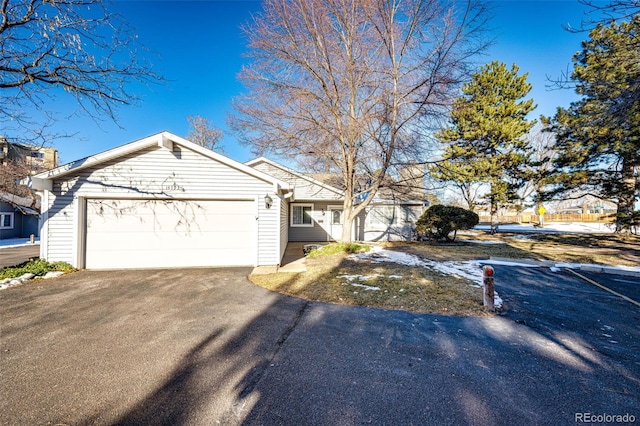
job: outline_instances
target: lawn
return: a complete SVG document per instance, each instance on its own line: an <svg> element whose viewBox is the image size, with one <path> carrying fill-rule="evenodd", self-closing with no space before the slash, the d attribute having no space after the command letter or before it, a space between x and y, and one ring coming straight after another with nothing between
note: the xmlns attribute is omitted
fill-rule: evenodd
<svg viewBox="0 0 640 426"><path fill-rule="evenodd" d="M593 263L612 266L640 266L640 238L608 234L598 235L576 234L500 234L491 236L478 231L461 234L454 243L390 242L381 244L385 249L408 254L424 260L425 265L410 265L368 257L361 259L354 255L329 247L324 253L316 253L305 260L307 271L302 273L280 273L250 276L251 281L263 287L285 294L309 300L350 305L452 315L488 315L488 311L482 306L482 292L478 280L469 278L466 274L454 274L448 271L460 267L469 268L473 261L495 257L520 259L525 258L575 263ZM358 251L350 246L349 252Z"/></svg>

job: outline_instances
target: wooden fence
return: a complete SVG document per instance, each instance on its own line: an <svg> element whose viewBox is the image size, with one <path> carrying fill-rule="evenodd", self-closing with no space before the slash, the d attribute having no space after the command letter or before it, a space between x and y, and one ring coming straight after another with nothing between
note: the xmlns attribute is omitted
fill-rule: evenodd
<svg viewBox="0 0 640 426"><path fill-rule="evenodd" d="M610 214L544 214L544 222L580 222L603 223L610 223L614 221L614 216ZM520 214L518 215L505 215L496 217L499 223L539 223L539 216L531 214ZM491 217L487 215L480 215L479 217L480 223L491 223Z"/></svg>

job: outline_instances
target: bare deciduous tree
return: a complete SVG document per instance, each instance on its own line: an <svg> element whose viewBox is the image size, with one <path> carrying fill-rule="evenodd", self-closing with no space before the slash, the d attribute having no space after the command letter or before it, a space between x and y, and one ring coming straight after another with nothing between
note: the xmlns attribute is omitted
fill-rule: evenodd
<svg viewBox="0 0 640 426"><path fill-rule="evenodd" d="M31 168L22 161L6 160L0 166L0 201L4 201L13 204L16 197L29 201L31 205L27 206L36 209L37 197L35 191L19 182L31 174Z"/></svg>
<svg viewBox="0 0 640 426"><path fill-rule="evenodd" d="M567 24L566 28L570 31L575 32L582 32L589 31L594 28L597 24L608 24L612 21L625 21L629 20L636 14L640 13L640 2L637 0L577 0L588 8L578 28Z"/></svg>
<svg viewBox="0 0 640 426"><path fill-rule="evenodd" d="M187 139L199 145L208 149L222 153L224 153L223 148L218 144L224 135L221 129L213 125L211 121L201 116L188 116L187 119L190 128L186 139Z"/></svg>
<svg viewBox="0 0 640 426"><path fill-rule="evenodd" d="M55 115L56 108L51 104L60 96L67 95L75 97L80 109L96 120L115 119L115 107L132 103L136 98L127 88L127 84L134 81L143 82L155 82L160 79L150 71L150 66L142 60L138 53L142 49L132 28L119 16L110 12L101 0L66 0L62 1L28 0L1 0L0 5L0 85L2 96L0 107L0 121L4 132L14 140L28 141L33 144L35 139L46 139L45 128L60 118Z"/></svg>
<svg viewBox="0 0 640 426"><path fill-rule="evenodd" d="M235 100L236 113L230 120L231 128L237 131L241 141L251 144L257 154L270 153L302 161L312 159L325 169L340 171L345 188L343 241L350 241L353 220L371 201L379 189L400 176L400 170L409 164L424 164L429 143L426 130L442 117L461 82L467 78L473 57L486 45L482 36L488 15L484 6L474 0L460 3L436 0L265 0L263 12L245 29L249 40L251 62L239 74L248 92Z"/></svg>

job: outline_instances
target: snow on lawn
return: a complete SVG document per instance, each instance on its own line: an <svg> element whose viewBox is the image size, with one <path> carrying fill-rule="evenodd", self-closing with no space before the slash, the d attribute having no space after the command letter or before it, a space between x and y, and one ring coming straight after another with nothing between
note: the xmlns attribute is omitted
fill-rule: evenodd
<svg viewBox="0 0 640 426"><path fill-rule="evenodd" d="M569 269L585 269L592 270L596 268L609 273L616 273L620 271L625 271L633 273L640 273L640 267L616 266L610 266L594 264L586 264L525 261L492 259L479 261L464 261L456 262L452 261L436 262L407 253L387 250L379 246L372 246L369 252L349 255L351 260L363 260L375 263L387 262L401 264L406 266L423 267L438 271L444 274L465 278L473 282L472 286L482 288L483 284L481 265L503 265L532 268L547 267L553 272L559 272L562 268ZM357 278L363 280L374 278L380 275L362 276L346 276L340 276L351 281ZM495 308L501 308L503 300L495 292ZM400 276L388 276L395 278L403 278ZM374 288L366 288L367 291Z"/></svg>
<svg viewBox="0 0 640 426"><path fill-rule="evenodd" d="M370 286L362 284L357 283L353 283L354 280L363 281L379 278L385 276L383 274L361 275L358 274L354 275L349 275L345 274L337 276L337 278L341 278L346 279L351 286L359 287L364 289L366 291L375 291L380 290L380 287L374 286ZM388 278L395 279L401 279L403 276L395 275L389 275Z"/></svg>
<svg viewBox="0 0 640 426"><path fill-rule="evenodd" d="M479 261L454 262L454 261L437 262L421 258L412 254L387 250L379 246L372 246L369 252L349 255L349 258L353 260L364 260L376 263L386 262L395 263L407 266L423 267L432 269L440 272L444 274L465 278L475 283L474 287L481 288L483 281L482 272ZM502 300L495 291L495 298L494 303L496 308L502 307Z"/></svg>
<svg viewBox="0 0 640 426"><path fill-rule="evenodd" d="M565 233L613 233L615 229L611 224L594 222L546 222L543 227L538 227L531 224L499 224L499 232L532 232L539 233L552 232L556 233L560 232ZM473 228L476 230L490 230L490 225L478 225Z"/></svg>
<svg viewBox="0 0 640 426"><path fill-rule="evenodd" d="M470 243L479 244L489 245L500 244L504 244L506 243L502 241L490 240L477 240L461 239L457 239L458 242Z"/></svg>

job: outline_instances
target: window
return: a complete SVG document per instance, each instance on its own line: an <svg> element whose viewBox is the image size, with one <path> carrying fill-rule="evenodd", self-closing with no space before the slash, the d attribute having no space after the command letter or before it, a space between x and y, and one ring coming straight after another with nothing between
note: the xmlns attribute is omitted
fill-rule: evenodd
<svg viewBox="0 0 640 426"><path fill-rule="evenodd" d="M335 225L339 225L343 223L342 218L343 214L343 210L339 210L335 209L337 210L331 210L331 216L332 214L331 220L331 224Z"/></svg>
<svg viewBox="0 0 640 426"><path fill-rule="evenodd" d="M14 225L13 226L14 213L0 213L0 229L13 229Z"/></svg>
<svg viewBox="0 0 640 426"><path fill-rule="evenodd" d="M311 213L313 209L313 205L309 204L294 204L291 208L291 226L313 226L313 223Z"/></svg>

